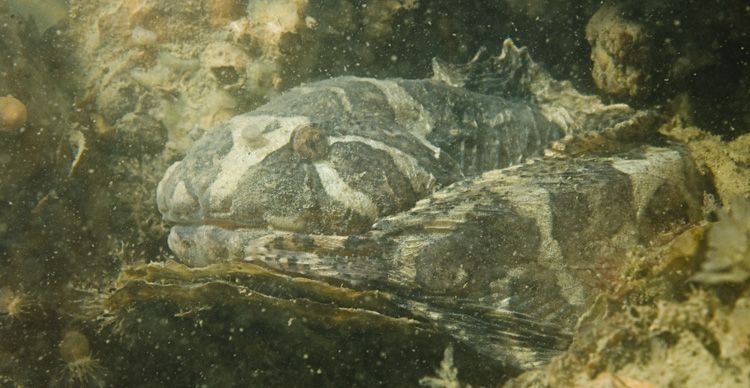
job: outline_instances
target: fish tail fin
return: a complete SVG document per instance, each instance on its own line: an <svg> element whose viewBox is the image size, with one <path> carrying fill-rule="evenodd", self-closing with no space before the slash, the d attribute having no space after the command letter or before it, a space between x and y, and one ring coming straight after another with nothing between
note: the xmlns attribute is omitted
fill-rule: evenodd
<svg viewBox="0 0 750 388"><path fill-rule="evenodd" d="M506 361L522 369L529 369L545 364L554 356L565 350L570 343L571 335L558 325L544 322L522 313L475 304L462 302L453 298L436 298L432 297L427 300L407 300L408 307L414 314L428 319L447 331L457 340L492 358Z"/></svg>

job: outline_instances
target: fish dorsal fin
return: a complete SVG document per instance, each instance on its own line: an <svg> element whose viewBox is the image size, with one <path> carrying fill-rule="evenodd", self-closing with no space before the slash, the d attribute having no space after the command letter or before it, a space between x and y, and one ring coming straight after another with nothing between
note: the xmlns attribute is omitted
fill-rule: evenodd
<svg viewBox="0 0 750 388"><path fill-rule="evenodd" d="M501 54L484 59L486 50L481 50L469 63L462 65L451 65L437 59L433 60L433 80L479 93L533 102L548 120L560 126L567 135L576 135L585 132L598 132L610 129L618 131L641 125L641 121L634 119L636 111L625 104L605 104L598 96L583 94L577 91L569 81L557 81L544 69L532 60L526 47L517 48L511 39L504 40Z"/></svg>
<svg viewBox="0 0 750 388"><path fill-rule="evenodd" d="M436 58L432 61L433 73L433 79L455 87L459 87L479 93L486 94L522 98L531 96L530 85L535 74L541 70L531 59L526 47L518 48L511 39L506 39L503 43L503 47L500 55L487 57L487 50L483 46L470 62L460 65L450 64Z"/></svg>

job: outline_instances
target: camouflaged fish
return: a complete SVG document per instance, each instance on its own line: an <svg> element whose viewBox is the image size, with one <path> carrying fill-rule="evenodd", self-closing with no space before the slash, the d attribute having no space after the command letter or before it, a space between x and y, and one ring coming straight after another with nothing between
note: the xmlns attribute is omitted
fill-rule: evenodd
<svg viewBox="0 0 750 388"><path fill-rule="evenodd" d="M402 304L484 353L522 367L536 366L564 347L566 336L599 282L606 281L628 247L649 242L657 233L699 219L702 184L689 156L679 148L639 147L614 156L527 160L540 155L552 141L592 133L624 130L642 125L644 114L622 104L604 105L597 97L581 95L568 83L556 81L531 60L526 52L506 40L499 56L455 67L435 61L433 79L416 80L339 77L294 88L254 111L235 117L206 134L183 158L168 169L157 190L157 202L164 219L173 223L168 245L182 261L195 266L230 260L258 261L282 270L365 288L384 289L402 297Z"/></svg>

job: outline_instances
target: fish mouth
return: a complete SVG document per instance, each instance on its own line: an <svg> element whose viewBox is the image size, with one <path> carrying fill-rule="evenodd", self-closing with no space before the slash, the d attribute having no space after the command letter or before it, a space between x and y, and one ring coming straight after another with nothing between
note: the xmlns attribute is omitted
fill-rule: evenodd
<svg viewBox="0 0 750 388"><path fill-rule="evenodd" d="M213 219L202 219L191 222L184 221L174 222L167 240L169 247L181 262L193 267L201 267L217 262L236 261L245 259L252 256L263 255L265 249L262 241L266 241L269 236L287 233L297 233L301 231L294 228L294 223L274 222L267 222L261 225L244 223L229 219L211 218Z"/></svg>
<svg viewBox="0 0 750 388"><path fill-rule="evenodd" d="M227 224L228 228L217 224L179 224L172 226L168 238L168 246L177 257L180 262L192 267L203 267L215 263L242 260L247 257L258 255L264 249L259 243L263 238L275 234L274 230L267 228L249 228L239 227L235 224Z"/></svg>
<svg viewBox="0 0 750 388"><path fill-rule="evenodd" d="M253 224L243 223L235 220L227 219L211 218L213 219L198 219L194 221L176 220L176 221L165 219L165 220L174 226L187 227L211 226L226 230L249 229L264 229Z"/></svg>

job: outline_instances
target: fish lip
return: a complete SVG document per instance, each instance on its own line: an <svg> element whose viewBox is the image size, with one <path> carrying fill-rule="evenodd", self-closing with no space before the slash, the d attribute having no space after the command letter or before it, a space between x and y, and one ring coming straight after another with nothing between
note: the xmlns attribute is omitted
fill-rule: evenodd
<svg viewBox="0 0 750 388"><path fill-rule="evenodd" d="M165 217L164 220L173 226L199 228L204 226L218 228L229 232L250 231L260 231L286 233L300 233L304 234L307 232L288 228L281 227L267 221L258 221L250 223L237 221L229 218L205 218L185 219L173 220Z"/></svg>
<svg viewBox="0 0 750 388"><path fill-rule="evenodd" d="M220 262L239 261L252 254L259 248L258 242L263 242L262 238L269 235L273 235L274 231L263 228L240 228L228 229L218 225L200 224L176 224L171 227L167 240L168 246L175 256L176 260L190 267L202 267Z"/></svg>
<svg viewBox="0 0 750 388"><path fill-rule="evenodd" d="M256 229L258 230L265 229L266 225L261 226L252 224L244 223L229 219L213 218L208 219L199 219L191 221L189 220L178 220L164 219L174 226L187 227L213 226L230 231L241 229Z"/></svg>

